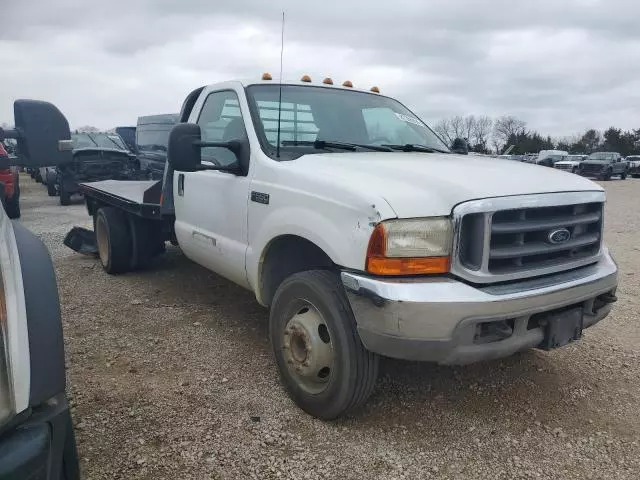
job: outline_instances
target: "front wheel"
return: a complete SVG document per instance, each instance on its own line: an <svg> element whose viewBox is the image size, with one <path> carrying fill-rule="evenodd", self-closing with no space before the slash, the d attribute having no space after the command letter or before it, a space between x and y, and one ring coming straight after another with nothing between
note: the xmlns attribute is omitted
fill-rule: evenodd
<svg viewBox="0 0 640 480"><path fill-rule="evenodd" d="M272 348L282 381L289 395L298 406L311 415L326 420L332 420L362 405L372 393L378 374L379 356L365 349L356 330L356 322L338 277L334 272L314 270L295 274L284 280L276 292L271 306L269 329Z"/></svg>

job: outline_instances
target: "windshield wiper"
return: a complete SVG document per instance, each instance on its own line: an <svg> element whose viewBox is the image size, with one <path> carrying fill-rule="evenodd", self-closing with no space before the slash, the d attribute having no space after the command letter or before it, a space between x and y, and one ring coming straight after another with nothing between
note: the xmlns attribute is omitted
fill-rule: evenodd
<svg viewBox="0 0 640 480"><path fill-rule="evenodd" d="M116 146L118 150L123 150L122 146L120 145L113 139L109 136L107 136L107 137L111 143L112 143Z"/></svg>
<svg viewBox="0 0 640 480"><path fill-rule="evenodd" d="M91 134L87 132L86 134L94 144L97 147L99 147L99 145Z"/></svg>
<svg viewBox="0 0 640 480"><path fill-rule="evenodd" d="M414 152L437 153L451 153L445 150L432 147L422 146L424 145L406 144L403 145L399 144L383 144L382 147L386 147L390 149L403 151L406 152Z"/></svg>
<svg viewBox="0 0 640 480"><path fill-rule="evenodd" d="M329 148L353 151L357 150L359 148L377 151L388 152L393 150L389 146L361 144L355 143L341 142L321 140L307 141L285 140L280 143L284 146L312 146L317 149L325 149Z"/></svg>

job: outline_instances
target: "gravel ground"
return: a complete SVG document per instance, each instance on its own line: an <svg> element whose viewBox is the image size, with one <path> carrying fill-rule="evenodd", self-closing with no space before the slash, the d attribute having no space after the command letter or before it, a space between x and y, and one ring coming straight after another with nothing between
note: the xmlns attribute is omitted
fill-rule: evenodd
<svg viewBox="0 0 640 480"><path fill-rule="evenodd" d="M640 479L640 374L639 279L640 180L605 182L608 195L606 238L620 266L619 301L610 317L586 332L583 341L553 352L529 351L504 360L463 367L442 367L429 364L384 360L379 385L364 410L346 419L327 424L307 416L289 400L280 385L267 340L267 312L256 304L251 294L188 261L173 248L148 271L114 277L105 274L96 260L75 254L61 245L64 234L72 225L91 225L81 202L63 208L29 177L22 177L23 223L43 239L54 256L63 310L70 394L84 479L239 479L243 478L340 479L493 479L536 478Z"/></svg>

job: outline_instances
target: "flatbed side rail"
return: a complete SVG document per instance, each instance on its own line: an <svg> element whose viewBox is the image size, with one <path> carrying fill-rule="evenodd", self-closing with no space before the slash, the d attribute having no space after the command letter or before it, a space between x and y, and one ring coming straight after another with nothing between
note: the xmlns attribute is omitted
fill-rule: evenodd
<svg viewBox="0 0 640 480"><path fill-rule="evenodd" d="M80 184L79 189L80 193L83 194L88 205L90 199L101 205L113 206L129 213L143 218L159 220L163 218L161 211L159 202L148 202L155 192L148 195L146 191L142 202L137 202L98 188L93 187L89 184ZM155 189L157 185L161 190L161 182L159 182L151 188Z"/></svg>

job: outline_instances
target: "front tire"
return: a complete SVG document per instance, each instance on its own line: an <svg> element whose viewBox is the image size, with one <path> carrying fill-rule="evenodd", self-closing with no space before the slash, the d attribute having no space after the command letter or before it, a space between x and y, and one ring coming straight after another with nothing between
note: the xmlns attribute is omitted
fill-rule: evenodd
<svg viewBox="0 0 640 480"><path fill-rule="evenodd" d="M276 292L271 306L269 329L272 348L282 381L288 394L297 405L311 415L324 420L332 420L361 406L373 391L378 374L379 356L366 350L357 333L356 322L338 277L334 272L315 270L295 274L285 279Z"/></svg>
<svg viewBox="0 0 640 480"><path fill-rule="evenodd" d="M97 211L94 225L99 257L104 270L110 274L114 274L123 273L129 270L131 264L132 254L132 241L127 219L122 212L112 207L103 207Z"/></svg>

